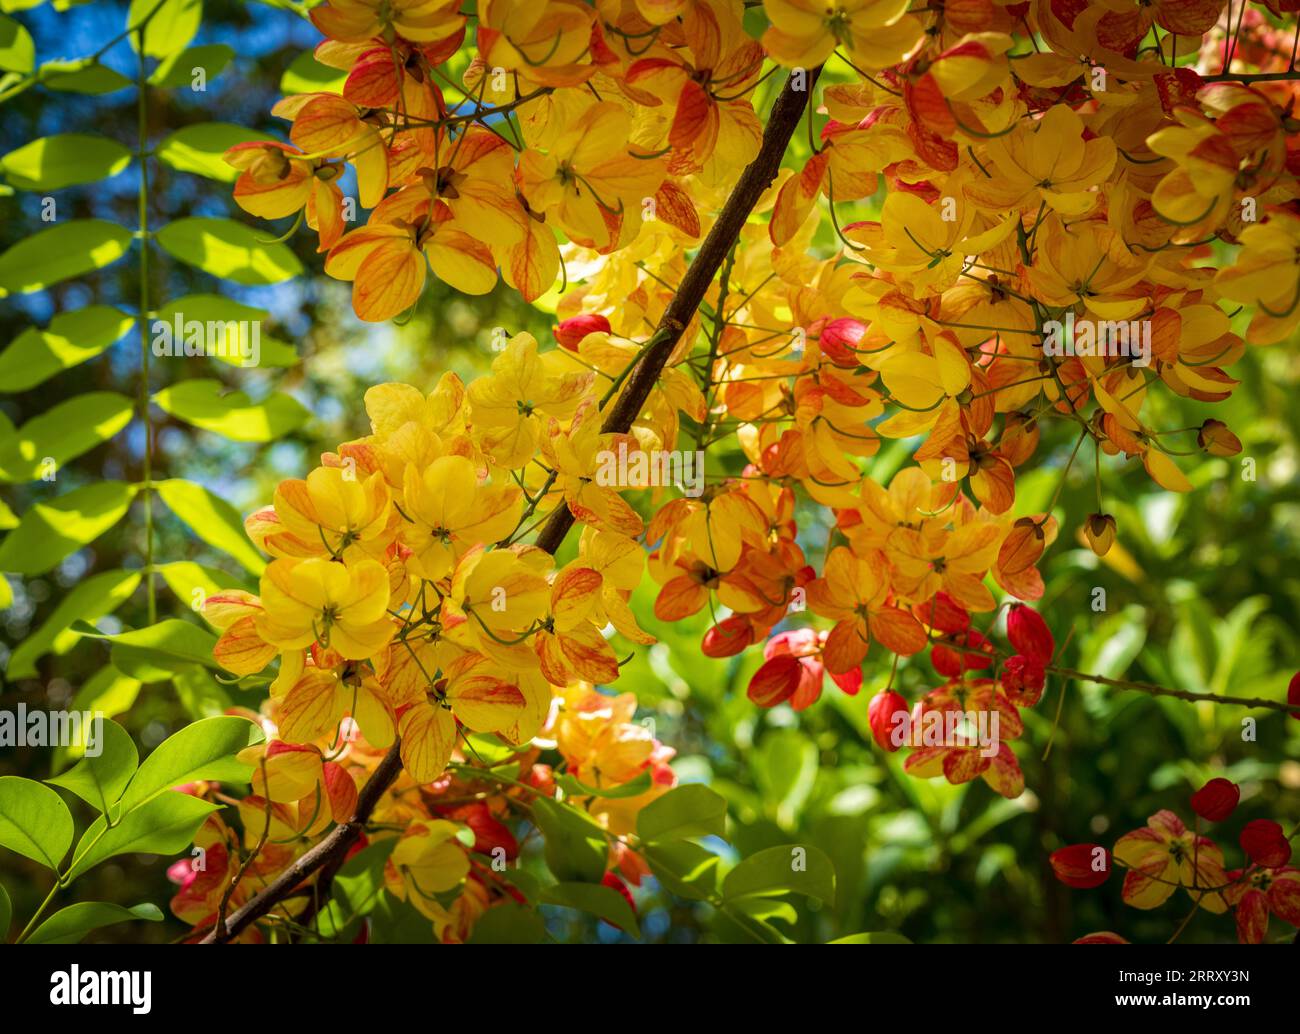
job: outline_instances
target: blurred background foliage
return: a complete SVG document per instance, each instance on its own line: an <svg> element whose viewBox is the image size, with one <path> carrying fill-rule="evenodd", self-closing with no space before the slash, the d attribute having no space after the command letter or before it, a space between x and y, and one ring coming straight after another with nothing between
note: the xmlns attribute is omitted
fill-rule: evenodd
<svg viewBox="0 0 1300 1034"><path fill-rule="evenodd" d="M1107 928L1137 942L1167 940L1187 908L1180 896L1150 914L1121 905L1117 881L1093 892L1071 891L1053 879L1046 856L1067 843L1112 841L1166 806L1191 819L1187 796L1208 777L1223 774L1243 785L1243 802L1221 841L1231 866L1242 858L1234 834L1250 818L1300 822L1300 725L1278 713L1196 704L1052 679L1016 748L1028 789L1009 802L978 782L961 787L904 776L901 755L885 755L870 742L866 702L889 678L889 665L873 650L861 695L849 698L829 682L821 700L805 712L755 709L744 694L761 652L715 661L699 651L709 613L668 625L652 617L655 587L647 582L633 600L638 618L660 641L646 650L620 643L619 656L633 655L616 690L634 693L659 738L675 747L680 780L706 782L731 802L731 844L743 855L777 844L815 844L835 861L839 887L834 907L802 910L790 931L797 940L823 940L866 930L894 930L917 942L1062 941ZM1042 565L1049 592L1040 607L1075 669L1189 690L1284 699L1287 680L1300 666L1300 491L1300 358L1293 343L1252 350L1232 372L1241 382L1231 400L1213 407L1153 392L1157 426L1196 427L1207 415L1226 421L1245 443L1241 458L1182 460L1198 490L1184 497L1162 491L1133 463L1102 458L1104 508L1119 519L1120 543L1099 561L1076 533L1097 502L1092 456L1082 452L1065 481L1056 511L1064 530ZM294 345L302 361L287 369L237 369L213 359L156 359L153 390L180 376L217 377L259 399L274 386L295 396L315 417L304 428L270 445L242 445L172 420L155 407L155 475L196 479L244 513L268 502L279 479L305 475L322 451L367 432L362 396L370 385L397 379L429 390L447 368L468 379L487 368L495 327L549 341L553 318L503 287L482 298L460 296L434 281L405 325L362 325L351 313L348 286L328 279L304 232L290 239L307 275L274 287L222 289L271 315L264 332ZM284 138L270 111L286 77L329 77L303 56L320 38L308 21L276 5L208 0L196 44L228 43L237 56L205 89L151 90L147 134L152 145L182 126L217 119ZM104 685L105 644L84 638L40 659L37 678L2 681L0 707L66 707L95 698L147 750L192 719L258 701L209 679L200 684ZM94 571L141 567L143 523L139 502L119 526L42 577L10 579L14 602L0 614L0 665ZM36 88L9 100L0 123L0 155L53 132L93 132L132 146L137 132L135 88L92 96ZM77 281L0 302L0 347L30 325L97 301L134 312L140 273L134 250L128 259ZM30 391L0 390L0 417L18 426L64 399L93 389L139 391L139 343L130 333L101 360L74 367ZM42 59L88 55L122 30L128 5L100 0L59 12L47 4L18 12ZM60 472L58 488L45 482L0 486L0 498L15 514L54 494L105 478L139 479L145 438L140 421ZM244 217L229 199L229 182L188 174L151 160L150 210L163 220L189 215ZM637 894L645 939L686 943L733 935L709 907L676 900L649 881ZM161 903L172 894L163 859L141 856L104 865L80 882L78 897ZM55 191L60 218L98 216L130 226L136 221L135 163L107 182ZM1066 425L1048 422L1037 457L1019 473L1017 513L1040 511L1052 500L1075 438ZM247 585L246 575L161 509L155 548L160 559L202 562ZM0 197L0 251L40 228L40 195L17 192ZM3 851L0 872L20 917L31 913L48 888L42 871ZM213 277L164 257L150 269L154 299L216 289ZM614 929L566 910L547 910L551 933L561 939L622 940ZM51 775L49 750L0 748L0 774ZM807 505L798 518L808 559L819 568L828 534L827 514ZM184 931L171 920L99 930L91 940L173 939ZM897 685L910 700L941 682L924 655L900 664ZM1191 942L1233 941L1232 919L1201 914L1180 937ZM866 469L882 483L908 461L916 442L889 443ZM99 626L109 632L146 623L140 589ZM710 474L739 472L744 459L726 443L709 459ZM106 52L103 63L134 76L134 57L124 40ZM160 615L188 614L189 602L160 585ZM879 197L846 207L840 223L871 216ZM797 167L809 154L808 139L798 133L785 164ZM395 916L394 930L416 931L413 916ZM1246 718L1258 720L1253 739L1242 738ZM183 362L212 367L177 374Z"/></svg>

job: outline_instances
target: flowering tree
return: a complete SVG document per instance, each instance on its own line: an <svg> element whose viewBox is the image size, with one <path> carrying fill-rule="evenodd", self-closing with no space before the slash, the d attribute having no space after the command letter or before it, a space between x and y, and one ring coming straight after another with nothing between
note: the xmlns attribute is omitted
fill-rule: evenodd
<svg viewBox="0 0 1300 1034"><path fill-rule="evenodd" d="M748 938L781 941L788 893L833 902L836 869L824 852L795 843L750 853L724 873L700 838L727 834L727 802L709 787L679 781L620 670L654 644L632 601L649 584L657 622L710 618L698 650L708 659L759 655L746 686L752 708L807 710L829 691L855 696L879 751L906 750L905 777L983 783L1008 800L1026 793L1019 741L1049 682L1072 683L1300 718L1300 693L1201 692L1072 668L1043 568L1062 531L1103 558L1124 545L1107 484L1136 461L1163 491L1195 492L1186 457L1236 458L1243 446L1222 419L1170 427L1171 396L1208 406L1231 399L1244 352L1290 340L1300 322L1300 219L1295 115L1296 4L1049 0L919 4L896 0L478 0L332 0L302 8L320 34L315 66L338 74L275 105L287 139L228 141L235 203L255 218L292 221L276 242L240 238L256 257L308 232L325 275L348 283L359 320L404 322L435 280L470 296L507 288L555 312L554 343L501 329L488 373L468 382L449 370L434 384L378 384L364 394L370 434L340 444L222 538L250 556L257 587L203 584L198 611L216 641L171 618L108 638L145 665L213 668L264 700L188 726L139 763L132 739L110 722L104 750L51 780L100 812L65 864L74 826L60 795L33 780L13 780L0 796L0 844L50 866L59 889L114 852L195 848L170 907L200 942L361 935L381 902L408 902L444 941L541 938L536 904L573 907L635 932L634 887L651 874L676 895L713 904ZM1234 913L1242 941L1263 940L1268 914L1300 926L1300 882L1282 826L1259 819L1241 833L1247 863L1231 872L1214 844L1164 810L1113 848L1076 844L1050 856L1064 883L1095 887L1122 864L1125 902L1151 909L1181 889L1198 909ZM189 421L262 419L181 385L159 403ZM1065 513L1057 504L1066 478L1091 459L1097 511ZM184 3L132 4L142 61L154 19L181 18ZM1227 818L1231 783L1217 778L1192 800L1202 819ZM135 490L183 509L188 483L157 482L147 471ZM1055 466L1056 492L1027 507L1018 482ZM909 700L898 674L929 661L939 683ZM517 867L521 841L544 839L544 879ZM1059 424L1073 434L1063 463L1039 453ZM11 250L0 263L17 289L37 287ZM185 260L175 222L155 233L163 249Z"/></svg>

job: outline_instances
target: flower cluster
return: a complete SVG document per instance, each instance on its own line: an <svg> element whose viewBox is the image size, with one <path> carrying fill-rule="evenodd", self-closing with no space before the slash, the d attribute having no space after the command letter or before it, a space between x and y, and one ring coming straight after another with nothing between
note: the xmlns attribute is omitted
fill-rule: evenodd
<svg viewBox="0 0 1300 1034"><path fill-rule="evenodd" d="M488 292L501 277L532 301L561 281L555 351L515 339L487 377L466 387L448 376L427 399L413 388L378 387L367 399L375 434L343 447L304 481L287 483L249 530L273 557L259 598L219 597L222 663L246 675L281 657L273 694L284 739L310 743L349 713L377 746L400 734L406 769L422 783L440 776L461 725L524 744L538 732L555 688L613 682L619 666L602 628L647 643L626 602L644 572L659 586L653 612L667 622L710 611L706 656L764 650L748 694L759 706L810 706L828 675L855 694L873 642L891 664L929 648L943 683L917 705L923 713L997 714L999 749L913 742L908 771L1020 793L1018 708L1036 705L1055 649L1044 622L1017 602L1007 616L1013 654L999 654L971 618L999 610L994 586L1012 602L1043 598L1039 562L1059 530L1051 513L1017 513L1017 471L1034 458L1046 422L1068 423L1078 436L1062 479L1087 441L1095 455L1099 510L1075 522L1098 555L1109 551L1119 528L1102 506L1101 468L1135 460L1166 490L1192 490L1175 455L1234 456L1242 445L1222 421L1168 429L1170 396L1215 404L1232 395L1230 368L1250 344L1276 343L1300 326L1300 160L1280 8L1234 22L1219 3L992 2L919 8L897 0L764 0L761 14L736 0L480 0L473 14L440 0L335 0L314 9L319 61L348 73L341 93L296 94L279 104L293 146L255 143L232 149L238 203L264 217L301 214L318 233L327 273L350 281L360 317L379 321L410 309L431 273L462 292ZM815 95L821 128L800 168L785 168L746 223L625 434L602 429L686 274L687 254L711 228L763 137L760 92L771 74ZM641 514L596 472L601 453L678 450L688 433L701 453L729 441L743 458L697 493ZM580 557L563 568L524 541L532 518L563 506L582 527ZM869 462L887 441L909 441L913 463L882 484ZM831 516L820 570L800 518L811 502ZM339 180L350 165L368 221L346 229ZM870 707L878 741L902 702L891 683ZM819 621L793 628L804 609Z"/></svg>
<svg viewBox="0 0 1300 1034"><path fill-rule="evenodd" d="M384 793L371 814L367 830L347 853L344 864L371 845L387 841L382 875L384 891L426 916L440 941L462 943L490 907L527 901L517 877L524 821L533 822L538 802L561 799L586 813L607 838L608 852L603 883L634 903L628 886L638 886L650 870L632 839L639 810L676 784L668 763L674 753L633 717L637 703L629 693L614 698L577 684L556 697L535 744L517 750L492 737L465 737L438 778L420 782L407 769ZM238 829L218 813L208 818L195 838L193 856L173 864L168 875L180 886L171 903L172 913L193 927L196 941L300 858L332 823L351 820L361 785L370 777L384 754L349 721L334 736L300 744L276 738L245 753L255 772L250 793L238 800L222 799L215 784L199 783L182 788L198 797L214 797L237 806ZM291 931L311 921L325 903L318 882L306 884L285 903L282 917ZM273 701L261 714L245 712L275 738L277 708ZM251 925L239 939L260 942L264 931ZM334 932L348 928L347 915L335 920ZM368 938L369 925L362 923L356 937Z"/></svg>
<svg viewBox="0 0 1300 1034"><path fill-rule="evenodd" d="M1263 943L1271 916L1300 928L1300 870L1290 865L1295 830L1288 838L1279 822L1261 818L1245 823L1239 834L1239 844L1247 863L1240 869L1227 869L1222 847L1199 832L1201 821L1215 823L1230 819L1241 798L1240 787L1223 777L1210 780L1191 797L1191 806L1197 817L1196 829L1191 831L1175 813L1164 809L1149 818L1146 826L1120 837L1111 853L1098 844L1075 844L1053 852L1050 861L1057 878L1072 888L1089 889L1105 883L1115 865L1125 871L1121 897L1126 904L1142 910L1156 909L1181 889L1191 898L1194 912L1202 908L1214 914L1234 913L1238 938L1243 943ZM1120 935L1108 931L1088 934L1075 943L1128 943Z"/></svg>

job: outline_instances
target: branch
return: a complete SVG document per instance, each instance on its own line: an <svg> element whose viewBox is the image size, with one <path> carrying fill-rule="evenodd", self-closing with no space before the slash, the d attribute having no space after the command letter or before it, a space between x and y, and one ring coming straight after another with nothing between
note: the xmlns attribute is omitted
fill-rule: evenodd
<svg viewBox="0 0 1300 1034"><path fill-rule="evenodd" d="M351 846L364 830L365 825L381 797L396 779L402 768L399 750L400 740L395 742L359 793L357 806L353 816L348 822L337 826L320 842L300 857L256 896L226 920L223 929L213 931L199 943L224 943L239 935L246 927L268 913L297 888L302 881L324 866L342 860Z"/></svg>
<svg viewBox="0 0 1300 1034"><path fill-rule="evenodd" d="M656 330L640 356L624 390L609 411L602 429L606 432L627 432L643 407L686 326L691 322L708 288L759 199L775 178L791 137L798 124L820 72L820 67L807 71L804 90L792 90L787 80L765 128L759 154L745 169L692 262ZM200 943L227 943L286 898L308 877L322 869L322 882L328 882L363 831L378 801L401 773L400 740L395 742L359 793L356 811L348 822L335 827L324 839L306 853ZM566 504L553 513L535 544L554 555L575 521ZM318 902L328 888L318 887Z"/></svg>
<svg viewBox="0 0 1300 1034"><path fill-rule="evenodd" d="M797 127L821 69L816 67L807 73L804 91L792 90L788 79L769 118L758 155L744 170L692 262L623 390L606 416L602 429L606 433L627 433L638 416L685 329L695 315L699 305L757 202L775 179L792 134ZM557 508L540 533L535 544L554 554L575 520L567 505Z"/></svg>
<svg viewBox="0 0 1300 1034"><path fill-rule="evenodd" d="M1121 690L1142 692L1154 696L1165 696L1192 702L1206 702L1219 705L1233 704L1250 708L1260 708L1288 712L1300 718L1300 708L1284 702L1262 698L1253 698L1188 691L1162 686L1154 683L1113 678L1096 674L1088 674L1064 667L1048 666L1045 671L1071 679L1090 682Z"/></svg>

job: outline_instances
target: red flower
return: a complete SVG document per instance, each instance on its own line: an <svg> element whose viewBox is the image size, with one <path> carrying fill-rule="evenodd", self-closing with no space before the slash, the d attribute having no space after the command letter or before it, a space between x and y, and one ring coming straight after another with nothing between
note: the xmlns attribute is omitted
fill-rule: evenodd
<svg viewBox="0 0 1300 1034"><path fill-rule="evenodd" d="M1031 608L1022 604L1013 604L1009 610L1007 620L1007 629L1008 639L1017 652L1043 665L1049 664L1055 651L1054 638L1041 616Z"/></svg>
<svg viewBox="0 0 1300 1034"><path fill-rule="evenodd" d="M1272 820L1258 819L1245 824L1240 836L1240 843L1243 850L1255 864L1268 868L1273 868L1285 865L1291 857L1292 849L1280 824Z"/></svg>
<svg viewBox="0 0 1300 1034"><path fill-rule="evenodd" d="M1300 672L1297 672L1289 682L1287 698L1288 703L1294 710L1289 714L1294 719L1300 720Z"/></svg>
<svg viewBox="0 0 1300 1034"><path fill-rule="evenodd" d="M1219 822L1229 817L1235 809L1240 799L1240 789L1236 784L1225 778L1216 778L1209 781L1191 797L1191 805L1196 814L1208 821Z"/></svg>
<svg viewBox="0 0 1300 1034"><path fill-rule="evenodd" d="M748 697L760 707L773 707L788 700L795 711L803 711L820 697L826 672L821 656L828 632L804 628L780 633L768 641L764 649L765 663L756 671L749 684ZM831 680L848 695L857 695L862 684L862 672L859 666L842 673L830 673Z"/></svg>
<svg viewBox="0 0 1300 1034"><path fill-rule="evenodd" d="M1020 654L1016 654L1008 658L1003 666L1001 674L1001 684L1012 702L1021 706L1034 706L1041 698L1045 683L1045 667L1037 660Z"/></svg>
<svg viewBox="0 0 1300 1034"><path fill-rule="evenodd" d="M963 670L986 669L992 665L992 646L981 633L973 629L969 629L946 636L946 640L963 649L957 650L938 642L931 650L931 662L937 673L948 679L959 677Z"/></svg>
<svg viewBox="0 0 1300 1034"><path fill-rule="evenodd" d="M1092 889L1104 883L1111 873L1111 858L1109 852L1099 845L1084 843L1069 846L1055 851L1049 858L1057 879L1069 886L1078 889Z"/></svg>
<svg viewBox="0 0 1300 1034"><path fill-rule="evenodd" d="M701 649L705 656L716 658L732 656L741 652L754 642L754 629L750 621L740 615L731 615L707 630L703 638Z"/></svg>
<svg viewBox="0 0 1300 1034"><path fill-rule="evenodd" d="M1270 913L1292 925L1300 927L1300 869L1289 867L1256 869L1246 879L1225 891L1225 896L1236 908L1236 923L1239 940L1243 943L1253 944L1262 942L1266 933ZM1242 874L1238 871L1227 874L1234 881Z"/></svg>

